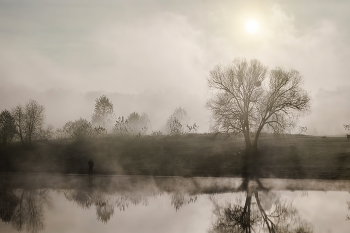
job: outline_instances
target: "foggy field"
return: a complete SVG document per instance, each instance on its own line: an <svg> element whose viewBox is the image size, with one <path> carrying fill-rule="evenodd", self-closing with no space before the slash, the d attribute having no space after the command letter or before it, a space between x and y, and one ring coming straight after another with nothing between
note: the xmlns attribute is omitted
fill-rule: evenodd
<svg viewBox="0 0 350 233"><path fill-rule="evenodd" d="M91 158L95 163L94 174L146 175L165 176L228 176L238 177L242 176L244 149L244 139L231 137L225 140L225 137L220 135L216 137L210 134L191 134L193 135L175 136L145 137L138 138L132 137L108 137L82 140L78 141L68 140L55 140L43 142L38 142L32 147L23 147L19 144L14 143L1 150L1 157L0 168L2 172L40 172L74 174L85 174L89 171L87 162ZM350 179L350 141L341 137L329 137L325 138L299 135L288 135L277 138L268 135L260 137L260 153L259 165L261 177L298 178Z"/></svg>

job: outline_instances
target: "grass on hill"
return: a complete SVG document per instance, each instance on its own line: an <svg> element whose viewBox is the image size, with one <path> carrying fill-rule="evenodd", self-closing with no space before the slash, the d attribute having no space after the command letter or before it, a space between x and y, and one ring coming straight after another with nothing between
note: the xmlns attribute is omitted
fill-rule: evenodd
<svg viewBox="0 0 350 233"><path fill-rule="evenodd" d="M38 142L31 147L23 147L17 143L12 143L6 148L0 148L0 172L39 172L85 174L88 172L88 159L93 159L95 163L94 174L148 175L167 176L232 176L237 177L242 176L244 153L244 138L231 137L226 140L221 134L215 137L211 134L190 134L181 136L167 136L134 138L130 137L112 137L94 138L77 141L71 139L61 140L53 140L45 142ZM261 177L298 178L350 179L350 141L345 138L335 137L324 138L320 137L299 135L283 135L276 137L269 135L263 135L259 142L260 155L258 161Z"/></svg>

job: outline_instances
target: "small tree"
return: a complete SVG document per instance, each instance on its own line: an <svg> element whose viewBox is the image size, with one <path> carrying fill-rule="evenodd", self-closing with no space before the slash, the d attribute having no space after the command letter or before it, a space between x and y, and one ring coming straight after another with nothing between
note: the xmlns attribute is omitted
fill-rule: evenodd
<svg viewBox="0 0 350 233"><path fill-rule="evenodd" d="M181 107L177 107L167 120L165 130L167 134L182 134L186 131L185 130L184 126L188 124L189 120L189 117L185 109Z"/></svg>
<svg viewBox="0 0 350 233"><path fill-rule="evenodd" d="M0 135L3 145L6 146L8 142L9 142L14 138L16 131L15 120L11 114L8 110L2 110L0 116Z"/></svg>
<svg viewBox="0 0 350 233"><path fill-rule="evenodd" d="M134 112L130 114L127 119L128 128L130 129L132 135L133 134L137 134L141 135L147 134L147 132L150 127L150 121L148 116L146 113L140 114L136 112Z"/></svg>
<svg viewBox="0 0 350 233"><path fill-rule="evenodd" d="M307 127L303 127L299 126L299 134L306 133L307 131Z"/></svg>
<svg viewBox="0 0 350 233"><path fill-rule="evenodd" d="M94 112L92 116L92 125L96 127L100 126L106 129L110 129L113 123L114 114L113 105L111 101L104 95L101 96L95 100L95 107Z"/></svg>
<svg viewBox="0 0 350 233"><path fill-rule="evenodd" d="M118 135L127 135L129 134L128 121L122 116L123 117L118 117L118 119L116 121L114 129L114 133Z"/></svg>
<svg viewBox="0 0 350 233"><path fill-rule="evenodd" d="M199 127L199 126L196 125L196 123L192 124L194 125L189 125L187 124L186 126L188 130L188 133L197 133L197 131Z"/></svg>
<svg viewBox="0 0 350 233"><path fill-rule="evenodd" d="M93 134L94 136L99 137L103 136L107 134L107 130L104 128L100 126L96 127L94 127L93 130Z"/></svg>
<svg viewBox="0 0 350 233"><path fill-rule="evenodd" d="M39 138L42 140L48 140L53 138L54 136L54 127L51 125L49 125L45 128L43 128L41 129L39 135L40 133Z"/></svg>
<svg viewBox="0 0 350 233"><path fill-rule="evenodd" d="M73 121L75 122L70 121L65 124L63 128L64 131L71 137L75 139L81 139L85 138L90 137L92 136L94 132L93 129L92 124L85 119L80 118L80 119Z"/></svg>
<svg viewBox="0 0 350 233"><path fill-rule="evenodd" d="M116 134L123 135L139 135L139 136L147 134L148 130L149 130L151 125L150 122L148 115L146 113L140 114L136 112L132 112L127 118L122 117L118 117L117 121L116 122L114 130Z"/></svg>
<svg viewBox="0 0 350 233"><path fill-rule="evenodd" d="M181 135L184 131L183 126L180 121L181 120L179 120L176 117L172 119L174 120L170 123L170 134L173 135Z"/></svg>

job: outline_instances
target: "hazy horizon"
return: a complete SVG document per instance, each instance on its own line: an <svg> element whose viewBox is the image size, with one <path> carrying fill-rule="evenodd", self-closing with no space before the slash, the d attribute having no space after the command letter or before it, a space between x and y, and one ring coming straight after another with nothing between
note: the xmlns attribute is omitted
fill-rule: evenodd
<svg viewBox="0 0 350 233"><path fill-rule="evenodd" d="M304 87L312 98L310 114L301 118L296 125L308 127L307 135L339 135L347 133L342 124L350 124L350 74L348 63L350 59L350 15L346 13L350 8L350 1L267 1L263 3L259 1L193 1L189 2L167 1L118 1L104 0L99 2L74 0L69 2L57 1L18 1L0 0L0 83L0 110L9 109L33 99L46 107L46 123L60 128L68 121L81 117L91 121L96 97L104 94L113 102L116 116L126 116L135 111L148 113L154 131L161 128L175 108L181 106L187 110L191 122L199 125L199 132L208 132L210 113L204 106L211 93L206 86L209 73L218 63L225 65L237 58L257 59L270 68L280 67L298 70L304 78ZM253 17L260 25L255 35L247 33L244 23Z"/></svg>

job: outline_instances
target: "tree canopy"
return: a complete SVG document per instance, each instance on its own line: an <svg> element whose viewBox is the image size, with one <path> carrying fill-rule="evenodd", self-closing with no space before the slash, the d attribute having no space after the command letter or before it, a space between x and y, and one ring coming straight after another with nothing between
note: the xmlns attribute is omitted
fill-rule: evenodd
<svg viewBox="0 0 350 233"><path fill-rule="evenodd" d="M310 98L308 94L302 87L302 78L298 71L294 70L285 70L281 68L276 68L269 71L266 67L257 60L235 59L233 63L227 66L217 65L211 72L208 81L208 85L213 91L213 95L208 101L206 106L212 111L212 127L216 132L235 133L243 133L245 140L246 148L257 148L258 140L263 129L271 130L272 132L277 133L293 128L298 117L309 110ZM252 135L254 136L251 142Z"/></svg>
<svg viewBox="0 0 350 233"><path fill-rule="evenodd" d="M94 112L92 116L92 125L95 126L100 126L104 128L109 129L113 126L113 119L112 119L114 115L113 105L111 101L104 95L101 96L95 100L95 107Z"/></svg>
<svg viewBox="0 0 350 233"><path fill-rule="evenodd" d="M181 107L177 107L167 120L165 129L167 134L171 134L176 135L184 133L185 131L186 124L190 123L189 122L189 117L186 110L185 109Z"/></svg>

